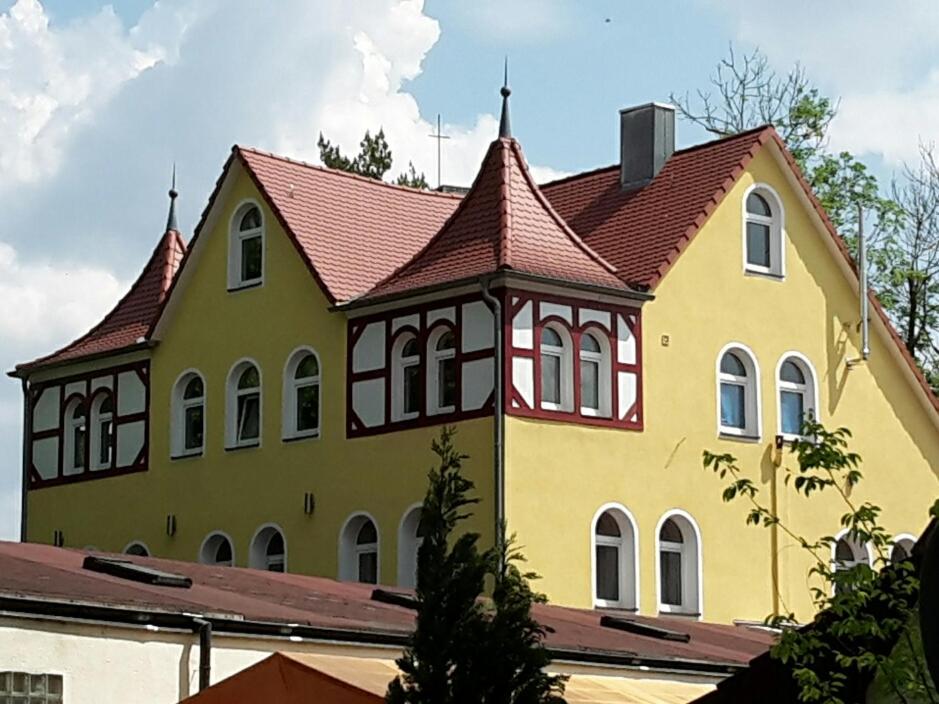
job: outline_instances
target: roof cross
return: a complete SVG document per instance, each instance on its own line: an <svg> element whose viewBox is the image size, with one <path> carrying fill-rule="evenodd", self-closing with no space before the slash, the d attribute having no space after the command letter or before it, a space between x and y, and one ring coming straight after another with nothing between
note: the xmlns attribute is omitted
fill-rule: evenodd
<svg viewBox="0 0 939 704"><path fill-rule="evenodd" d="M438 190L442 187L441 168L441 154L442 140L450 139L450 136L442 134L441 125L441 117L439 113L437 115L437 120L436 133L428 136L437 140L437 166L438 186Z"/></svg>

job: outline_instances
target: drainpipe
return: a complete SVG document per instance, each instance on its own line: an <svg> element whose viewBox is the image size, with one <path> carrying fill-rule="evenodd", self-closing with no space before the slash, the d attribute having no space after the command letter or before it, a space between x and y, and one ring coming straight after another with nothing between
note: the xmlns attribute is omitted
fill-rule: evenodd
<svg viewBox="0 0 939 704"><path fill-rule="evenodd" d="M495 521L495 544L501 555L504 519L504 418L503 377L504 373L502 308L500 300L490 292L491 278L480 279L482 297L493 312L494 324L494 465Z"/></svg>
<svg viewBox="0 0 939 704"><path fill-rule="evenodd" d="M192 619L194 630L198 632L199 638L199 690L200 692L210 686L211 672L212 624L207 620L197 617Z"/></svg>
<svg viewBox="0 0 939 704"><path fill-rule="evenodd" d="M28 500L27 496L29 477L29 454L32 430L31 425L28 381L25 377L20 379L23 396L22 456L22 472L20 530L20 542L27 542L27 522Z"/></svg>

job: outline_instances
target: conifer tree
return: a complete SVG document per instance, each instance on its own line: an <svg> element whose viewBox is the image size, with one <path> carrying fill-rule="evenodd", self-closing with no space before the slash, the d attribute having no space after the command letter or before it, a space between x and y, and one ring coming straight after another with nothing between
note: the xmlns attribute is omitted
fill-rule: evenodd
<svg viewBox="0 0 939 704"><path fill-rule="evenodd" d="M343 155L338 146L333 144L320 133L318 140L321 161L327 167L361 175L381 181L392 165L392 152L381 127L373 137L368 129L360 143L360 152L353 158ZM396 184L416 188L429 188L423 173L418 174L412 162L409 162L409 170L397 176Z"/></svg>

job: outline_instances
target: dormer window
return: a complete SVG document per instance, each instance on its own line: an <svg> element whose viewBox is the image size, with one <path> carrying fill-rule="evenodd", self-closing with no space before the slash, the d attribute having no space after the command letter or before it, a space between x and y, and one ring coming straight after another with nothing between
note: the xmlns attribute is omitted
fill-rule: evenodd
<svg viewBox="0 0 939 704"><path fill-rule="evenodd" d="M230 244L229 279L229 288L234 289L257 285L263 281L264 237L263 219L259 207L253 204L246 204L237 211L233 220Z"/></svg>
<svg viewBox="0 0 939 704"><path fill-rule="evenodd" d="M784 258L782 234L782 210L779 199L767 186L758 186L750 190L745 200L744 228L745 271L779 277L784 276Z"/></svg>

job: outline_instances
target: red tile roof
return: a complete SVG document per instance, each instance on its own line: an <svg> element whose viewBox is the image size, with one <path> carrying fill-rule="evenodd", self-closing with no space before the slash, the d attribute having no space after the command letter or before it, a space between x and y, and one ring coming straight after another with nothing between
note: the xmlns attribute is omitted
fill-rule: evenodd
<svg viewBox="0 0 939 704"><path fill-rule="evenodd" d="M16 373L30 372L37 369L92 356L115 352L133 347L145 341L149 327L160 309L186 250L186 245L178 231L168 229L160 240L139 277L124 296L102 321L81 337L54 353L16 367Z"/></svg>
<svg viewBox="0 0 939 704"><path fill-rule="evenodd" d="M499 138L491 144L473 184L452 216L421 252L370 292L365 298L378 297L507 270L558 280L619 289L625 288L612 266L593 251L573 232L542 195L531 177L518 142L513 139Z"/></svg>
<svg viewBox="0 0 939 704"><path fill-rule="evenodd" d="M191 578L192 586L187 589L150 585L83 569L85 555L103 553L0 541L0 598L9 612L11 599L49 604L73 603L90 607L117 607L169 614L202 613L233 617L224 628L237 629L240 622L294 624L348 632L350 639L356 634L388 635L400 638L410 633L414 625L414 611L405 607L372 600L374 586L292 574L280 574L244 568L219 567L179 561L121 555L121 559ZM765 651L772 641L768 632L735 626L703 623L681 618L625 616L645 624L690 634L689 643L654 638L601 626L599 612L536 604L533 615L548 628L547 645L554 650L595 656L614 655L677 661L742 664Z"/></svg>

